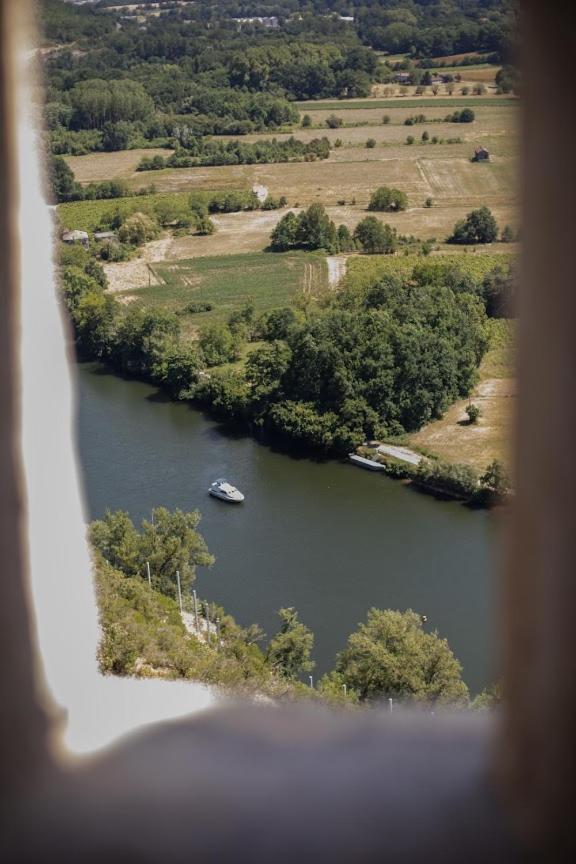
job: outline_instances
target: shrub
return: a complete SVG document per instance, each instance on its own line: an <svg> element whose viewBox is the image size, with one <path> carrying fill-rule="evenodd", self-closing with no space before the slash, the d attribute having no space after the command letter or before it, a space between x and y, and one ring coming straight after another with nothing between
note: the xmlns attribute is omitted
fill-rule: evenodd
<svg viewBox="0 0 576 864"><path fill-rule="evenodd" d="M396 248L396 231L386 224L383 224L380 220L373 216L369 216L362 220L356 227L354 234L354 239L364 251L370 254L393 254Z"/></svg>
<svg viewBox="0 0 576 864"><path fill-rule="evenodd" d="M302 119L301 124L303 128L308 128L312 126L312 120L309 114L305 114Z"/></svg>
<svg viewBox="0 0 576 864"><path fill-rule="evenodd" d="M408 202L406 194L400 190L393 188L383 186L378 188L372 195L368 207L368 211L391 212L396 212L406 210Z"/></svg>
<svg viewBox="0 0 576 864"><path fill-rule="evenodd" d="M446 122L461 123L472 123L475 119L475 112L470 108L465 108L459 111L458 110L446 116Z"/></svg>
<svg viewBox="0 0 576 864"><path fill-rule="evenodd" d="M199 301L194 301L189 303L184 307L183 312L190 314L195 314L207 312L212 311L214 307L211 302Z"/></svg>
<svg viewBox="0 0 576 864"><path fill-rule="evenodd" d="M143 213L136 212L129 216L119 230L118 235L121 243L125 243L135 246L139 246L154 239L158 236L159 230L157 221L150 216Z"/></svg>
<svg viewBox="0 0 576 864"><path fill-rule="evenodd" d="M476 472L468 465L445 463L438 461L433 462L422 460L419 465L414 477L415 483L436 492L467 499L473 498L478 490L478 478Z"/></svg>
<svg viewBox="0 0 576 864"><path fill-rule="evenodd" d="M468 415L468 419L470 424L476 424L480 416L481 412L480 408L474 404L469 404L466 408L466 414Z"/></svg>
<svg viewBox="0 0 576 864"><path fill-rule="evenodd" d="M429 134L427 130L424 130L421 137L422 142L424 143L428 142L430 138Z"/></svg>
<svg viewBox="0 0 576 864"><path fill-rule="evenodd" d="M344 123L343 119L333 114L330 114L326 121L328 128L334 129L342 127Z"/></svg>
<svg viewBox="0 0 576 864"><path fill-rule="evenodd" d="M510 478L504 466L497 459L488 466L484 475L480 478L480 482L484 488L498 497L502 498L509 494L511 487Z"/></svg>
<svg viewBox="0 0 576 864"><path fill-rule="evenodd" d="M382 119L383 125L388 125L390 122L390 116L388 115L384 115Z"/></svg>
<svg viewBox="0 0 576 864"><path fill-rule="evenodd" d="M375 148L377 143L375 139L371 138L366 141L366 148L371 149Z"/></svg>
<svg viewBox="0 0 576 864"><path fill-rule="evenodd" d="M409 145L413 145L414 143L414 136L410 135L408 135L406 139L406 144Z"/></svg>
<svg viewBox="0 0 576 864"><path fill-rule="evenodd" d="M431 208L433 205L433 199L430 197L428 197L425 202L425 207L427 208Z"/></svg>
<svg viewBox="0 0 576 864"><path fill-rule="evenodd" d="M498 226L496 220L490 210L485 206L469 213L465 219L456 224L453 233L448 239L448 243L461 244L486 244L494 242L498 236Z"/></svg>

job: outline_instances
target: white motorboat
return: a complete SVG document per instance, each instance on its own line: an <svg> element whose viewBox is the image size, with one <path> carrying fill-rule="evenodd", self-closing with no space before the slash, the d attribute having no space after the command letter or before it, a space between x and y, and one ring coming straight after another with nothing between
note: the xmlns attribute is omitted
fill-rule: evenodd
<svg viewBox="0 0 576 864"><path fill-rule="evenodd" d="M239 503L244 501L244 495L234 486L224 479L218 479L212 483L209 489L209 494L222 500L234 503Z"/></svg>

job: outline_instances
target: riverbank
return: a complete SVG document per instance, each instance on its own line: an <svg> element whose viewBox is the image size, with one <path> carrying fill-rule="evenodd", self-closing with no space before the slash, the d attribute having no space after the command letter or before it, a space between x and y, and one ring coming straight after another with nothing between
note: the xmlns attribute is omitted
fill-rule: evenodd
<svg viewBox="0 0 576 864"><path fill-rule="evenodd" d="M149 517L153 506L202 511L201 532L217 561L211 569L199 568L196 587L200 595L231 611L241 627L257 621L269 636L278 630L277 609L294 605L315 635L315 678L329 670L348 637L371 608L411 609L428 616L429 626L445 635L464 668L464 678L473 693L492 683L491 595L495 563L496 525L490 511L472 511L454 502L437 503L432 497L417 494L387 477L376 478L338 460L313 460L269 446L249 434L218 423L187 403L172 401L156 387L137 380L122 379L99 365L82 363L78 368L78 436L89 520L102 518L107 508L127 511L135 522ZM208 495L209 483L223 475L244 491L246 502L234 509Z"/></svg>

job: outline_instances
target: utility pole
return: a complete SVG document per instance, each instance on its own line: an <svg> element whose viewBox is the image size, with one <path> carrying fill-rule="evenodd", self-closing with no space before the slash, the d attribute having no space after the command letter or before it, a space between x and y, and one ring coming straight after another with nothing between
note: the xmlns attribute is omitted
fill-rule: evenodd
<svg viewBox="0 0 576 864"><path fill-rule="evenodd" d="M314 689L313 677L312 675L309 675L310 688Z"/></svg>
<svg viewBox="0 0 576 864"><path fill-rule="evenodd" d="M147 572L147 576L148 580L149 588L151 588L151 576L150 565L148 561L146 562Z"/></svg>
<svg viewBox="0 0 576 864"><path fill-rule="evenodd" d="M209 646L210 642L210 624L209 607L208 603L205 603L205 613L207 629L207 643Z"/></svg>
<svg viewBox="0 0 576 864"><path fill-rule="evenodd" d="M391 698L388 699L389 705L389 710L391 714L393 711L393 699Z"/></svg>
<svg viewBox="0 0 576 864"><path fill-rule="evenodd" d="M221 644L221 639L220 618L216 616L216 623L217 645L217 650L220 651Z"/></svg>
<svg viewBox="0 0 576 864"><path fill-rule="evenodd" d="M181 615L183 610L182 598L180 578L180 574L179 571L176 571L177 584L178 598L180 610Z"/></svg>
<svg viewBox="0 0 576 864"><path fill-rule="evenodd" d="M347 695L347 686L348 685L344 684L341 686L343 687L343 691L345 696Z"/></svg>
<svg viewBox="0 0 576 864"><path fill-rule="evenodd" d="M195 624L197 635L199 635L200 631L199 621L198 608L197 594L195 588L193 591L194 614L195 616Z"/></svg>

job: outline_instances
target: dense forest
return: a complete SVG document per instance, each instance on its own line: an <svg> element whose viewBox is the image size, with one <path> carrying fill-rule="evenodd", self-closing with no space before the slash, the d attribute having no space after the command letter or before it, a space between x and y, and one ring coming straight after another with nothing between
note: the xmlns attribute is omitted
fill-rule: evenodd
<svg viewBox="0 0 576 864"><path fill-rule="evenodd" d="M478 281L453 266L436 260L422 263L406 276L388 276L361 287L352 283L317 304L297 305L257 315L250 305L233 314L227 323L206 326L193 343L181 337L182 319L179 315L134 304L127 308L103 290L107 281L101 267L83 248L63 248L63 292L75 329L79 352L107 363L120 372L147 379L167 389L175 399L192 399L205 405L219 418L284 437L291 442L326 453L347 453L367 439L399 434L412 430L441 415L452 402L469 394L475 383L477 369L488 344L487 317L504 315L512 281L510 275L499 267ZM233 365L248 347L245 368Z"/></svg>
<svg viewBox="0 0 576 864"><path fill-rule="evenodd" d="M426 57L469 51L486 52L504 61L509 57L515 25L514 8L507 0L486 0L482 2L388 2L301 2L282 0L276 3L218 2L176 6L159 18L148 16L145 21L104 10L103 4L75 6L56 0L42 3L44 36L49 46L56 47L44 56L48 90L46 113L53 152L75 154L140 146L186 147L203 135L236 134L279 128L298 121L293 100L368 96L373 82L390 80L395 65L380 54L403 52L423 63ZM278 15L278 26L270 28L258 23L239 25L238 17Z"/></svg>

